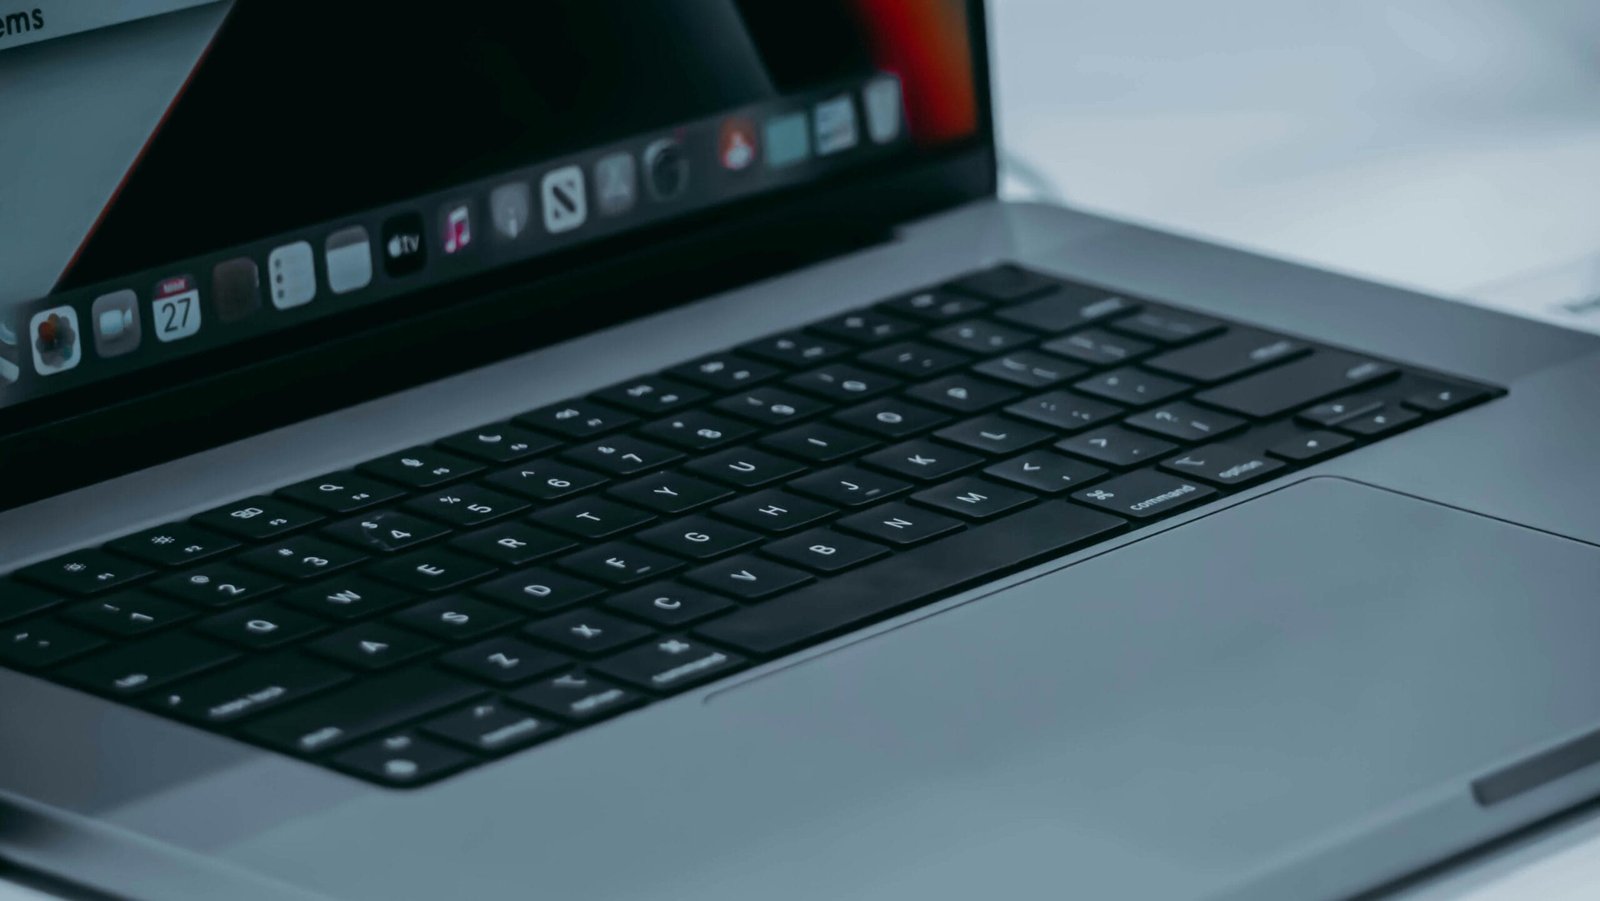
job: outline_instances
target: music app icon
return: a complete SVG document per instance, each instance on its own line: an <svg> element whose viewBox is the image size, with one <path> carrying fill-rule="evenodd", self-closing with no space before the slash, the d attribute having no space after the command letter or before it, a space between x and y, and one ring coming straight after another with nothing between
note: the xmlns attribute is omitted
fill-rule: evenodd
<svg viewBox="0 0 1600 901"><path fill-rule="evenodd" d="M448 203L444 208L441 229L443 240L443 250L448 256L461 253L471 246L473 237L471 209L468 202Z"/></svg>

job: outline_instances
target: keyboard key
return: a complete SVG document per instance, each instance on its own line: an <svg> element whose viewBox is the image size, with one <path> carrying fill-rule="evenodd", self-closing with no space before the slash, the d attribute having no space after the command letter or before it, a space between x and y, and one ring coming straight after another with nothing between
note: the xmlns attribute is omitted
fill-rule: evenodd
<svg viewBox="0 0 1600 901"><path fill-rule="evenodd" d="M1284 464L1264 454L1227 444L1219 443L1200 447L1169 457L1160 467L1180 477L1196 479L1224 487L1238 487L1258 482L1284 468Z"/></svg>
<svg viewBox="0 0 1600 901"><path fill-rule="evenodd" d="M1443 414L1457 411L1473 404L1489 396L1490 392L1486 389L1469 385L1440 385L1410 395L1404 400L1405 405L1414 409L1434 414Z"/></svg>
<svg viewBox="0 0 1600 901"><path fill-rule="evenodd" d="M1216 494L1215 489L1152 470L1141 470L1104 481L1094 487L1080 490L1071 495L1073 500L1136 519L1145 519L1183 509L1208 499Z"/></svg>
<svg viewBox="0 0 1600 901"><path fill-rule="evenodd" d="M449 540L450 547L491 561L502 567L519 566L549 557L577 546L577 542L568 537L520 523L510 522L491 526Z"/></svg>
<svg viewBox="0 0 1600 901"><path fill-rule="evenodd" d="M484 481L491 487L542 502L549 502L572 496L610 481L606 476L566 463L554 460L538 460L519 465L492 475Z"/></svg>
<svg viewBox="0 0 1600 901"><path fill-rule="evenodd" d="M829 529L817 528L770 543L761 548L761 552L785 562L825 574L832 574L860 565L888 554L889 548L860 538Z"/></svg>
<svg viewBox="0 0 1600 901"><path fill-rule="evenodd" d="M744 447L714 453L689 462L684 468L692 473L743 488L757 488L805 471L805 466L792 460L754 448Z"/></svg>
<svg viewBox="0 0 1600 901"><path fill-rule="evenodd" d="M1035 501L1035 495L975 477L964 477L914 493L911 500L966 518L977 520L987 519L1014 511Z"/></svg>
<svg viewBox="0 0 1600 901"><path fill-rule="evenodd" d="M649 424L639 432L651 440L663 442L690 451L703 451L721 447L744 438L757 432L753 426L701 410L693 410Z"/></svg>
<svg viewBox="0 0 1600 901"><path fill-rule="evenodd" d="M1035 339L1032 333L983 319L972 319L940 327L929 333L928 339L965 352L984 355L1009 351L1030 343Z"/></svg>
<svg viewBox="0 0 1600 901"><path fill-rule="evenodd" d="M579 609L527 625L523 630L525 634L565 651L581 655L590 656L606 654L651 636L654 632L646 626L594 609Z"/></svg>
<svg viewBox="0 0 1600 901"><path fill-rule="evenodd" d="M323 519L321 514L276 498L256 496L193 517L193 522L210 529L222 532L247 541L260 541L292 532Z"/></svg>
<svg viewBox="0 0 1600 901"><path fill-rule="evenodd" d="M667 373L675 378L719 392L728 392L766 381L780 374L781 369L730 353L707 357L669 369Z"/></svg>
<svg viewBox="0 0 1600 901"><path fill-rule="evenodd" d="M1023 387L1033 389L1050 387L1068 379L1076 378L1087 372L1086 368L1037 351L1021 350L988 360L973 367L974 372Z"/></svg>
<svg viewBox="0 0 1600 901"><path fill-rule="evenodd" d="M478 585L473 592L493 601L537 614L552 613L598 597L605 591L601 586L590 581L546 567L538 567L525 570Z"/></svg>
<svg viewBox="0 0 1600 901"><path fill-rule="evenodd" d="M107 592L147 576L154 572L149 566L93 549L84 549L20 569L13 574L17 577L71 595L87 596Z"/></svg>
<svg viewBox="0 0 1600 901"><path fill-rule="evenodd" d="M371 580L361 575L345 574L311 585L291 590L280 598L279 602L321 617L336 619L352 619L361 618L414 600L416 596L400 588Z"/></svg>
<svg viewBox="0 0 1600 901"><path fill-rule="evenodd" d="M1035 491L1048 494L1058 494L1087 484L1105 475L1105 469L1085 463L1045 450L1037 450L1028 452L988 467L983 471L987 475Z"/></svg>
<svg viewBox="0 0 1600 901"><path fill-rule="evenodd" d="M1300 412L1296 417L1308 425L1325 428L1334 426L1344 421L1375 412L1384 407L1384 400L1371 396L1357 395L1352 397L1339 398L1318 404Z"/></svg>
<svg viewBox="0 0 1600 901"><path fill-rule="evenodd" d="M640 541L692 560L710 559L758 543L762 538L761 534L704 516L692 516L642 530L637 536Z"/></svg>
<svg viewBox="0 0 1600 901"><path fill-rule="evenodd" d="M427 667L415 667L361 681L282 711L269 714L245 727L245 736L293 754L315 754L349 744L360 738L468 701L484 691L477 684Z"/></svg>
<svg viewBox="0 0 1600 901"><path fill-rule="evenodd" d="M149 702L149 709L192 722L207 725L230 723L272 708L299 701L316 693L349 681L351 674L336 667L291 652L246 660L167 688Z"/></svg>
<svg viewBox="0 0 1600 901"><path fill-rule="evenodd" d="M359 471L414 489L422 489L444 484L482 471L485 465L454 454L428 447L415 447L410 449L382 457L359 466Z"/></svg>
<svg viewBox="0 0 1600 901"><path fill-rule="evenodd" d="M459 528L477 526L529 508L528 502L475 484L461 484L450 488L424 494L403 505L407 510Z"/></svg>
<svg viewBox="0 0 1600 901"><path fill-rule="evenodd" d="M412 552L386 560L370 568L367 573L379 579L419 593L428 593L445 591L494 572L496 568L493 564L446 549L434 547Z"/></svg>
<svg viewBox="0 0 1600 901"><path fill-rule="evenodd" d="M978 299L945 291L934 290L918 292L879 304L876 308L926 322L938 322L958 320L986 310L988 305Z"/></svg>
<svg viewBox="0 0 1600 901"><path fill-rule="evenodd" d="M896 501L843 517L835 523L837 528L858 534L871 540L898 546L917 544L960 529L962 525L958 520Z"/></svg>
<svg viewBox="0 0 1600 901"><path fill-rule="evenodd" d="M935 431L935 437L971 450L990 455L1002 455L1011 454L1047 441L1052 437L1052 433L998 415L988 414Z"/></svg>
<svg viewBox="0 0 1600 901"><path fill-rule="evenodd" d="M850 347L843 343L815 337L798 332L794 332L762 339L737 348L741 353L781 367L797 368L831 360L848 352Z"/></svg>
<svg viewBox="0 0 1600 901"><path fill-rule="evenodd" d="M682 458L684 454L671 448L629 436L612 436L593 443L572 448L561 454L564 459L589 469L613 475L630 475L661 467Z"/></svg>
<svg viewBox="0 0 1600 901"><path fill-rule="evenodd" d="M1125 411L1121 407L1063 390L1055 390L1006 406L1005 413L1043 425L1057 431L1069 433L1084 430L1121 416Z"/></svg>
<svg viewBox="0 0 1600 901"><path fill-rule="evenodd" d="M1139 303L1109 290L1079 285L1062 286L1039 298L997 310L996 317L1010 323L1033 331L1056 334L1128 313L1138 308Z"/></svg>
<svg viewBox="0 0 1600 901"><path fill-rule="evenodd" d="M1296 361L1200 392L1194 397L1203 403L1248 417L1261 418L1275 416L1318 401L1377 383L1394 376L1398 370L1392 365L1340 351L1318 350Z"/></svg>
<svg viewBox="0 0 1600 901"><path fill-rule="evenodd" d="M259 650L287 644L323 630L325 625L321 620L308 614L272 603L262 603L232 610L208 617L197 624L198 630L227 642L247 648Z"/></svg>
<svg viewBox="0 0 1600 901"><path fill-rule="evenodd" d="M1090 366L1120 365L1142 357L1154 349L1154 344L1096 328L1091 328L1043 343L1040 350Z"/></svg>
<svg viewBox="0 0 1600 901"><path fill-rule="evenodd" d="M968 374L956 374L942 377L933 381L909 389L906 394L910 399L923 402L960 414L972 414L1009 402L1020 396L1021 392L1009 386Z"/></svg>
<svg viewBox="0 0 1600 901"><path fill-rule="evenodd" d="M811 327L811 330L831 339L864 345L879 344L913 331L920 327L916 323L876 310L866 310L848 313L825 320Z"/></svg>
<svg viewBox="0 0 1600 901"><path fill-rule="evenodd" d="M444 654L439 660L442 665L479 681L495 686L515 685L571 665L570 658L513 637L500 636Z"/></svg>
<svg viewBox="0 0 1600 901"><path fill-rule="evenodd" d="M528 747L555 736L563 731L554 721L532 715L525 710L493 700L480 700L458 710L422 723L421 730L427 735L483 753L500 754Z"/></svg>
<svg viewBox="0 0 1600 901"><path fill-rule="evenodd" d="M723 399L712 404L718 410L766 426L781 426L793 423L825 411L829 406L825 401L779 388L761 387L748 392Z"/></svg>
<svg viewBox="0 0 1600 901"><path fill-rule="evenodd" d="M390 785L418 785L449 775L477 762L476 758L431 739L421 738L408 733L398 733L360 745L333 758L334 765L355 775Z"/></svg>
<svg viewBox="0 0 1600 901"><path fill-rule="evenodd" d="M787 455L816 464L831 463L856 454L878 445L879 441L857 433L814 421L763 438L760 442L763 446Z"/></svg>
<svg viewBox="0 0 1600 901"><path fill-rule="evenodd" d="M389 617L389 622L421 633L435 640L446 642L459 642L474 639L517 621L517 615L494 605L459 596L452 596L426 602L400 610Z"/></svg>
<svg viewBox="0 0 1600 901"><path fill-rule="evenodd" d="M600 497L589 497L569 502L536 513L531 518L535 523L585 539L596 540L609 537L637 527L655 519L654 514Z"/></svg>
<svg viewBox="0 0 1600 901"><path fill-rule="evenodd" d="M107 549L159 567L175 568L187 566L209 559L239 546L237 541L186 523L172 523L122 537L106 544Z"/></svg>
<svg viewBox="0 0 1600 901"><path fill-rule="evenodd" d="M1175 444L1118 426L1103 427L1068 437L1056 443L1056 448L1116 469L1125 469L1157 459L1175 449Z"/></svg>
<svg viewBox="0 0 1600 901"><path fill-rule="evenodd" d="M292 501L328 514L338 515L358 511L403 496L404 490L395 486L351 472L339 472L304 481L281 489L276 493Z"/></svg>
<svg viewBox="0 0 1600 901"><path fill-rule="evenodd" d="M984 459L972 453L920 439L914 439L862 457L863 463L899 476L925 482L937 481L981 464Z"/></svg>
<svg viewBox="0 0 1600 901"><path fill-rule="evenodd" d="M853 465L846 465L806 475L789 483L787 487L794 491L817 499L836 507L847 508L862 506L887 499L911 488L910 483Z"/></svg>
<svg viewBox="0 0 1600 901"><path fill-rule="evenodd" d="M674 582L666 582L639 587L608 598L605 603L607 609L625 614L662 629L669 629L688 625L734 609L735 605L730 600L701 589Z"/></svg>
<svg viewBox="0 0 1600 901"><path fill-rule="evenodd" d="M1062 284L1053 279L1008 262L955 280L947 286L952 290L997 302L1010 302L1032 296L1057 287Z"/></svg>
<svg viewBox="0 0 1600 901"><path fill-rule="evenodd" d="M387 668L429 653L436 648L437 644L415 633L382 623L363 623L340 630L306 644L306 650L318 655L353 668L370 671Z"/></svg>
<svg viewBox="0 0 1600 901"><path fill-rule="evenodd" d="M313 537L299 536L273 542L267 546L244 553L233 559L238 562L288 580L304 580L322 577L362 562L367 557L346 547Z"/></svg>
<svg viewBox="0 0 1600 901"><path fill-rule="evenodd" d="M1188 384L1142 371L1135 367L1123 367L1085 379L1074 384L1073 388L1077 391L1131 407L1141 407L1162 402L1182 394L1190 388Z"/></svg>
<svg viewBox="0 0 1600 901"><path fill-rule="evenodd" d="M368 553L387 554L401 551L448 533L449 527L410 514L393 510L378 510L365 513L328 526L321 530L321 534Z"/></svg>
<svg viewBox="0 0 1600 901"><path fill-rule="evenodd" d="M759 600L779 594L811 580L812 576L800 570L747 554L742 554L688 571L683 577L687 581L733 597L749 601Z"/></svg>
<svg viewBox="0 0 1600 901"><path fill-rule="evenodd" d="M79 603L66 608L61 612L64 618L96 631L119 637L128 637L153 631L185 620L195 615L191 609L174 601L140 591L129 591Z"/></svg>
<svg viewBox="0 0 1600 901"><path fill-rule="evenodd" d="M675 637L667 637L644 644L601 661L594 666L595 671L619 682L657 693L669 693L687 689L743 668L746 661L737 655L710 647L698 641Z"/></svg>
<svg viewBox="0 0 1600 901"><path fill-rule="evenodd" d="M222 645L189 634L176 633L141 640L97 653L57 671L62 680L94 692L116 696L132 696L220 665L236 657L236 652Z"/></svg>
<svg viewBox="0 0 1600 901"><path fill-rule="evenodd" d="M570 439L583 439L590 438L628 426L638 421L636 416L591 400L579 400L550 405L514 418L517 424L544 431Z"/></svg>
<svg viewBox="0 0 1600 901"><path fill-rule="evenodd" d="M572 722L592 722L636 708L646 702L643 696L587 673L570 672L551 678L541 680L514 692L508 697L515 703Z"/></svg>
<svg viewBox="0 0 1600 901"><path fill-rule="evenodd" d="M893 439L904 438L950 421L950 415L897 398L890 398L870 402L842 411L834 416L835 421L855 429Z"/></svg>
<svg viewBox="0 0 1600 901"><path fill-rule="evenodd" d="M953 371L971 363L971 355L914 341L907 341L864 353L857 358L864 365L908 379L921 379Z"/></svg>
<svg viewBox="0 0 1600 901"><path fill-rule="evenodd" d="M824 519L836 512L833 508L813 500L776 489L770 489L729 501L712 508L712 513L744 526L771 533L781 533L795 530Z"/></svg>
<svg viewBox="0 0 1600 901"><path fill-rule="evenodd" d="M1204 384L1211 384L1235 378L1260 369L1288 361L1309 352L1309 346L1302 342L1250 328L1234 327L1223 335L1151 358L1144 365L1157 371Z"/></svg>
<svg viewBox="0 0 1600 901"><path fill-rule="evenodd" d="M1127 425L1168 438L1189 443L1218 440L1244 428L1246 422L1233 416L1204 409L1185 402L1173 402L1126 418Z"/></svg>
<svg viewBox="0 0 1600 901"><path fill-rule="evenodd" d="M8 622L46 610L63 602L65 598L62 593L28 585L8 579L0 579L0 622Z"/></svg>
<svg viewBox="0 0 1600 901"><path fill-rule="evenodd" d="M1421 417L1417 414L1401 408L1390 408L1345 421L1339 424L1338 428L1347 433L1363 437L1376 437L1395 433L1421 421Z"/></svg>
<svg viewBox="0 0 1600 901"><path fill-rule="evenodd" d="M606 492L619 500L663 514L678 514L725 498L734 493L729 488L676 472L667 472L648 476L613 487Z"/></svg>
<svg viewBox="0 0 1600 901"><path fill-rule="evenodd" d="M693 630L703 638L752 657L770 657L843 632L1086 546L1126 527L1123 519L1063 502L1047 502L887 558L763 604L756 605L707 622Z"/></svg>
<svg viewBox="0 0 1600 901"><path fill-rule="evenodd" d="M1298 434L1293 438L1278 443L1268 449L1269 454L1292 462L1303 463L1315 462L1337 453L1353 444L1353 438L1324 430Z"/></svg>
<svg viewBox="0 0 1600 901"><path fill-rule="evenodd" d="M438 446L450 452L491 464L504 464L529 458L558 447L560 442L538 433L509 423L501 423L485 427L461 432L436 442Z"/></svg>
<svg viewBox="0 0 1600 901"><path fill-rule="evenodd" d="M223 563L208 563L189 570L158 579L148 585L151 589L187 602L207 607L221 607L257 600L281 589L284 585L280 580Z"/></svg>
<svg viewBox="0 0 1600 901"><path fill-rule="evenodd" d="M599 545L559 559L557 565L589 580L616 586L626 586L662 577L683 566L683 562L675 557L627 541L619 541Z"/></svg>
<svg viewBox="0 0 1600 901"><path fill-rule="evenodd" d="M35 619L13 623L0 632L0 663L23 669L34 669L47 667L98 648L105 644L104 639L88 631L50 619Z"/></svg>
<svg viewBox="0 0 1600 901"><path fill-rule="evenodd" d="M849 403L875 396L898 388L902 384L898 380L842 363L835 363L793 375L783 381L786 386L836 402Z"/></svg>
<svg viewBox="0 0 1600 901"><path fill-rule="evenodd" d="M1112 321L1109 327L1115 331L1166 345L1176 345L1208 336L1222 330L1224 324L1207 316L1164 308L1147 307L1142 312Z"/></svg>
<svg viewBox="0 0 1600 901"><path fill-rule="evenodd" d="M694 404L707 396L706 392L693 386L657 376L638 379L597 392L593 396L598 400L646 416L660 416Z"/></svg>

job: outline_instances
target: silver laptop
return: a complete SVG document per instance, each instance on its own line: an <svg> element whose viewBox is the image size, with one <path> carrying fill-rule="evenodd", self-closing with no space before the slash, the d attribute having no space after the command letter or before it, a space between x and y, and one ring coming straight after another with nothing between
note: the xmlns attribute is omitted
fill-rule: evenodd
<svg viewBox="0 0 1600 901"><path fill-rule="evenodd" d="M1335 898L1383 887L1600 793L1600 511L1596 505L1600 340L1053 206L998 202L982 4L946 0L702 0L509 4L463 1L426 15L293 3L237 3L49 297L6 307L0 399L0 857L59 888L151 899ZM9 50L0 71L51 45Z"/></svg>

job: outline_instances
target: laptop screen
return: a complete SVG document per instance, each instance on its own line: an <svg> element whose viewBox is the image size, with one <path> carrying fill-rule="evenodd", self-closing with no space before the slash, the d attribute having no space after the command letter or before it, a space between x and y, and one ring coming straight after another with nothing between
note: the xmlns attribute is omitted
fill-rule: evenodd
<svg viewBox="0 0 1600 901"><path fill-rule="evenodd" d="M27 227L35 212L0 203L8 262L54 273L40 291L0 285L0 414L61 402L75 393L168 387L163 374L227 368L248 348L270 339L304 345L393 319L399 298L489 273L610 246L724 209L892 168L977 140L983 127L969 5L963 0L599 0L526 3L464 0L424 8L242 0L0 51L0 73L80 64L88 46L132 60L116 83L35 105L44 135L77 114L87 136L129 120L99 111L143 103L161 115L137 122L143 147L103 185L75 172L98 142L6 159L18 184L52 180L103 193L105 205L69 239ZM185 76L150 105L160 80L137 77L188 53ZM198 24L205 32L186 45L178 31ZM100 134L107 144L129 145L127 134Z"/></svg>

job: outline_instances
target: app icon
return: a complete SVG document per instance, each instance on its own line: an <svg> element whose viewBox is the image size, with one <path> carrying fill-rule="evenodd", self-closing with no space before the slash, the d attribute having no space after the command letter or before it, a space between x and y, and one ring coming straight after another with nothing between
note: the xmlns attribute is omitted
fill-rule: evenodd
<svg viewBox="0 0 1600 901"><path fill-rule="evenodd" d="M490 211L495 234L500 240L509 241L517 239L526 231L531 218L531 191L527 182L514 182L495 187L490 194Z"/></svg>
<svg viewBox="0 0 1600 901"><path fill-rule="evenodd" d="M200 293L194 279L188 275L177 275L162 280L156 284L152 294L152 316L156 336L163 342L175 341L194 335L201 325Z"/></svg>
<svg viewBox="0 0 1600 901"><path fill-rule="evenodd" d="M369 235L363 226L351 226L330 234L325 242L325 262L329 287L336 294L347 293L368 286L372 277L372 261Z"/></svg>
<svg viewBox="0 0 1600 901"><path fill-rule="evenodd" d="M91 312L96 350L99 356L107 358L129 353L139 346L142 336L140 312L136 293L129 288L99 296L92 304Z"/></svg>
<svg viewBox="0 0 1600 901"><path fill-rule="evenodd" d="M31 319L29 331L35 368L42 375L55 374L75 367L81 359L81 342L76 311L70 306L63 305L38 312Z"/></svg>
<svg viewBox="0 0 1600 901"><path fill-rule="evenodd" d="M901 88L898 79L892 76L882 76L870 82L863 88L862 95L868 134L873 142L881 144L891 142L899 136L902 118Z"/></svg>
<svg viewBox="0 0 1600 901"><path fill-rule="evenodd" d="M471 246L473 238L472 219L470 201L459 200L445 204L441 209L440 229L442 238L442 244L445 254L452 255L464 252Z"/></svg>
<svg viewBox="0 0 1600 901"><path fill-rule="evenodd" d="M552 233L561 233L577 228L585 222L587 217L587 204L583 172L579 166L570 165L546 172L541 181L541 197L545 229Z"/></svg>
<svg viewBox="0 0 1600 901"><path fill-rule="evenodd" d="M18 333L10 321L0 318L0 388L16 382L21 376L22 353Z"/></svg>
<svg viewBox="0 0 1600 901"><path fill-rule="evenodd" d="M271 300L275 308L286 309L308 303L314 298L316 291L316 279L311 244L301 241L275 248L270 254L268 260Z"/></svg>
<svg viewBox="0 0 1600 901"><path fill-rule="evenodd" d="M616 152L600 158L594 165L594 176L598 209L604 215L616 215L626 212L635 205L637 194L637 169L634 157L628 152Z"/></svg>
<svg viewBox="0 0 1600 901"><path fill-rule="evenodd" d="M426 261L423 220L419 213L407 212L390 217L382 225L380 234L383 250L383 263L386 274L391 277L399 277L414 273L422 269Z"/></svg>
<svg viewBox="0 0 1600 901"><path fill-rule="evenodd" d="M809 134L806 114L799 112L772 117L764 125L765 158L769 168L779 169L794 165L807 159L810 155Z"/></svg>
<svg viewBox="0 0 1600 901"><path fill-rule="evenodd" d="M847 94L816 104L813 115L818 154L823 156L849 149L857 144L858 138L855 111L851 97Z"/></svg>
<svg viewBox="0 0 1600 901"><path fill-rule="evenodd" d="M224 322L236 321L255 313L261 306L258 269L253 259L241 257L226 261L215 266L213 270L212 302L220 320Z"/></svg>
<svg viewBox="0 0 1600 901"><path fill-rule="evenodd" d="M740 117L726 119L720 126L718 148L718 159L723 168L732 171L743 171L753 164L757 156L757 140L755 126L750 120Z"/></svg>
<svg viewBox="0 0 1600 901"><path fill-rule="evenodd" d="M660 201L672 200L685 192L689 179L688 160L681 144L676 138L663 138L653 142L646 147L643 157L648 190L653 200Z"/></svg>

